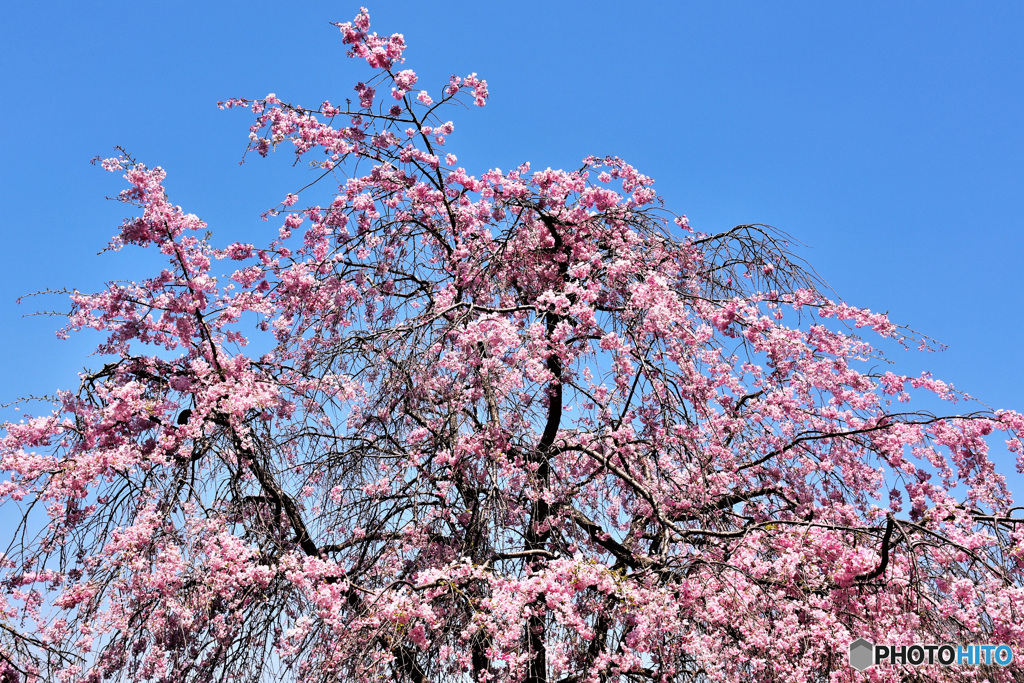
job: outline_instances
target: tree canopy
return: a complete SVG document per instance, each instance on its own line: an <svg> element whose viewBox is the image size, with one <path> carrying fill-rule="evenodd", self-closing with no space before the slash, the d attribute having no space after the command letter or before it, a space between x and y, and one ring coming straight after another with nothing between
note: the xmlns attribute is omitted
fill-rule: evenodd
<svg viewBox="0 0 1024 683"><path fill-rule="evenodd" d="M114 282L94 295L73 292L66 333L98 329L104 363L56 398L53 411L2 426L0 499L8 528L1 560L0 680L265 681L791 681L860 679L847 664L847 647L859 637L890 643L1022 643L1022 526L988 448L991 439L1020 454L1024 416L1012 411L939 412L914 406L924 394L943 404L973 405L938 379L886 371L881 347L922 341L884 316L834 300L776 230L753 224L705 235L665 208L648 177L620 159L587 157L576 170L491 169L473 176L449 150L451 104L486 105L489 85L475 74L452 78L440 91L421 90L415 71L403 68L404 38L371 33L366 10L339 28L350 53L372 68L350 102L305 108L273 96L221 103L253 113L249 149L262 157L282 148L321 174L264 214L276 231L265 239L216 247L202 220L169 201L161 167L148 167L125 152L101 163L129 183L118 199L133 207L110 247L159 250L167 267L142 282ZM929 680L967 680L978 668L933 668ZM871 680L904 681L911 668L878 666ZM1015 665L983 668L992 680L1013 680Z"/></svg>

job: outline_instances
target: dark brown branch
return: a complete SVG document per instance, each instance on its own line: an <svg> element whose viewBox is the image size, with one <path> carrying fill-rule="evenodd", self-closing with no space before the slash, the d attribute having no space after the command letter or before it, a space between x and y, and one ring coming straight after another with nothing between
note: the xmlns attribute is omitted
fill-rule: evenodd
<svg viewBox="0 0 1024 683"><path fill-rule="evenodd" d="M872 571L859 575L855 578L855 582L860 583L871 581L883 575L887 567L889 561L890 543L895 524L893 516L890 512L887 516L887 522L882 541L881 554L881 558L877 567Z"/></svg>

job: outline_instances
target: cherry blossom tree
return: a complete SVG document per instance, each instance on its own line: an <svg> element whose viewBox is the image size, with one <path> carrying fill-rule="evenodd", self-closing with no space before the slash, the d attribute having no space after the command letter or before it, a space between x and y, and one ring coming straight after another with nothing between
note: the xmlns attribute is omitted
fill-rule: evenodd
<svg viewBox="0 0 1024 683"><path fill-rule="evenodd" d="M249 150L263 156L285 148L319 168L317 179L264 214L275 231L265 242L215 247L202 220L169 202L163 172L122 153L101 163L128 182L118 199L134 207L110 247L159 250L168 265L145 282L114 282L98 294L73 293L65 332L99 330L101 367L81 375L79 389L55 395L53 411L4 425L0 453L6 543L0 556L0 681L519 681L523 682L861 680L845 659L849 642L1024 644L1024 530L988 448L1021 453L1022 414L980 409L937 379L886 372L880 348L921 341L882 315L831 300L774 229L750 224L706 235L663 208L649 178L618 158L586 158L576 171L491 170L472 176L448 150L450 104L486 104L489 85L475 74L453 78L439 91L421 90L415 71L403 68L404 37L371 34L366 10L339 28L350 53L373 69L348 104L303 108L276 97L227 100L222 107L252 110ZM874 681L967 679L978 669L876 667L866 673ZM971 411L950 415L912 407L924 397L929 405L966 404ZM1020 675L1015 665L982 670L993 681Z"/></svg>

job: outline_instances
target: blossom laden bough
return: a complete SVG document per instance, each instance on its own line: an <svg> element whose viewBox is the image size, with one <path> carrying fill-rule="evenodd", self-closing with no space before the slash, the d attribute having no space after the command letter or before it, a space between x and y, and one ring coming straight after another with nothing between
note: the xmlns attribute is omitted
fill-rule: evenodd
<svg viewBox="0 0 1024 683"><path fill-rule="evenodd" d="M489 86L475 74L453 78L432 97L404 62L405 38L372 34L367 11L338 26L350 53L374 69L347 104L302 108L273 95L221 103L253 113L249 148L262 156L285 147L323 171L317 180L285 195L263 218L278 222L268 239L215 247L202 220L169 202L164 173L123 153L101 163L129 183L118 199L137 207L110 245L159 250L167 268L141 283L113 283L97 294L72 293L66 334L98 329L107 362L58 397L54 412L5 425L0 450L2 504L22 519L0 560L0 680L275 680L540 681L859 680L843 659L851 641L1021 644L1022 525L988 449L1001 439L1020 457L1024 416L1012 411L941 414L912 409L916 393L954 404L962 397L938 379L877 372L878 346L915 339L884 316L828 299L775 231L755 224L703 235L663 209L651 179L620 159L588 157L577 170L492 169L474 176L446 146L456 127L441 115L453 101L486 105ZM928 671L935 680L965 680L975 673L953 667ZM874 667L871 680L902 680L899 668ZM1013 666L985 672L993 680L1013 680ZM217 278L217 263L235 270Z"/></svg>

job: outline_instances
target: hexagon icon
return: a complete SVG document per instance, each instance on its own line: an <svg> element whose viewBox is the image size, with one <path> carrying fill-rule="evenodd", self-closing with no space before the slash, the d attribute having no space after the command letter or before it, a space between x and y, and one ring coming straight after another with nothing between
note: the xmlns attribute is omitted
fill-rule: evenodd
<svg viewBox="0 0 1024 683"><path fill-rule="evenodd" d="M874 648L873 644L865 639L861 638L850 644L849 651L849 656L850 666L860 671L867 669L873 665L873 652Z"/></svg>

